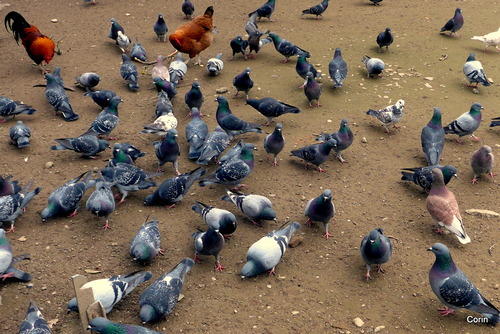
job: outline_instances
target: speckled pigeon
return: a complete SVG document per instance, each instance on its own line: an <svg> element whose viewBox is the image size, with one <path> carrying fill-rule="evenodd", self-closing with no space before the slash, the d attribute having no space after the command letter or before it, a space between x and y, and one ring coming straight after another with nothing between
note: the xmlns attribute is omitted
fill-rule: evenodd
<svg viewBox="0 0 500 334"><path fill-rule="evenodd" d="M5 234L6 234L5 230L0 229L0 277L3 281L8 278L12 278L13 277L23 281L29 281L32 279L32 275L13 267L13 265L20 261L25 259L29 259L29 254L24 254L20 256L13 257L11 245Z"/></svg>
<svg viewBox="0 0 500 334"><path fill-rule="evenodd" d="M219 271L222 272L224 268L220 262L220 253L224 246L225 242L224 236L216 229L210 226L207 232L196 232L192 234L195 250L194 263L200 263L199 255L206 255L208 256L213 255L216 260L216 266L215 271Z"/></svg>
<svg viewBox="0 0 500 334"><path fill-rule="evenodd" d="M378 43L379 48L378 52L380 53L382 52L382 48L385 47L387 52L388 51L388 47L393 43L394 39L394 37L392 33L390 28L386 28L385 31L379 33L376 39L377 45Z"/></svg>
<svg viewBox="0 0 500 334"><path fill-rule="evenodd" d="M158 227L159 222L157 219L153 219L153 220L145 222L139 229L137 233L134 237L131 242L130 249L130 255L133 259L135 261L142 263L149 263L155 257L159 254L164 254L164 250L160 248L161 240L160 231Z"/></svg>
<svg viewBox="0 0 500 334"><path fill-rule="evenodd" d="M221 199L232 203L238 207L242 213L244 213L252 222L256 226L261 226L260 221L265 220L272 220L276 221L276 213L273 208L272 203L267 197L259 195L241 193L233 190L227 190L227 195L222 196Z"/></svg>
<svg viewBox="0 0 500 334"><path fill-rule="evenodd" d="M389 238L383 234L383 228L376 228L363 238L361 242L360 249L361 255L366 265L367 271L365 277L367 280L371 279L370 272L372 263L378 265L377 272L385 272L382 268L382 264L386 263L390 260L392 253L393 246Z"/></svg>
<svg viewBox="0 0 500 334"><path fill-rule="evenodd" d="M271 22L271 15L273 14L275 7L275 0L267 0L267 2L256 10L248 14L249 17L255 13L257 14L258 19L262 19L260 18L265 17L268 18Z"/></svg>
<svg viewBox="0 0 500 334"><path fill-rule="evenodd" d="M267 123L264 125L269 125L275 117L278 117L284 114L291 113L297 114L302 111L298 108L289 104L285 103L270 97L266 97L261 99L247 99L246 104L251 106L268 119Z"/></svg>
<svg viewBox="0 0 500 334"><path fill-rule="evenodd" d="M207 124L202 120L201 115L197 107L191 110L191 120L186 126L185 131L186 139L189 144L189 148L188 159L198 159L202 153L202 149L209 132Z"/></svg>
<svg viewBox="0 0 500 334"><path fill-rule="evenodd" d="M474 103L470 108L469 112L464 113L444 128L445 134L455 134L459 136L456 140L457 143L462 143L460 137L467 135L471 136L473 140L478 141L481 139L474 135L474 131L478 129L480 125L482 117L481 110L485 108L479 103Z"/></svg>
<svg viewBox="0 0 500 334"><path fill-rule="evenodd" d="M482 65L475 57L475 53L470 53L470 54L465 63L463 67L463 71L469 83L467 86L477 88L479 83L486 87L491 85L485 73Z"/></svg>
<svg viewBox="0 0 500 334"><path fill-rule="evenodd" d="M235 135L242 134L248 132L253 132L262 133L262 130L258 124L252 124L245 121L239 118L232 113L229 107L229 104L226 98L222 96L218 96L216 100L218 103L218 107L216 113L216 118L219 125L224 131L226 131L229 137L229 140L232 140Z"/></svg>
<svg viewBox="0 0 500 334"><path fill-rule="evenodd" d="M31 300L27 313L25 318L21 324L18 334L48 334L52 333L52 332L46 321L43 316L40 310L36 305L35 301Z"/></svg>
<svg viewBox="0 0 500 334"><path fill-rule="evenodd" d="M160 116L171 114L173 117L173 105L169 97L168 96L167 92L160 90L158 93L158 97L155 109L155 114L157 118L162 117Z"/></svg>
<svg viewBox="0 0 500 334"><path fill-rule="evenodd" d="M421 141L422 149L425 155L428 165L431 166L439 164L443 150L444 146L445 136L445 132L442 126L441 115L441 111L438 107L434 107L433 116L426 126L422 129L421 134Z"/></svg>
<svg viewBox="0 0 500 334"><path fill-rule="evenodd" d="M322 2L305 10L302 10L302 15L307 14L315 15L317 20L318 19L321 18L323 13L325 12L328 7L329 3L329 0L323 0Z"/></svg>
<svg viewBox="0 0 500 334"><path fill-rule="evenodd" d="M251 70L248 66L244 71L236 76L233 80L233 84L237 91L233 97L237 98L240 91L244 91L246 95L246 99L250 98L248 97L249 91L253 88L254 84L253 80L250 77L250 72Z"/></svg>
<svg viewBox="0 0 500 334"><path fill-rule="evenodd" d="M440 168L443 174L444 185L448 184L452 177L457 177L457 170L454 166L448 165L444 166L440 165L433 165L431 166L411 168L403 168L401 172L402 174L401 180L406 181L412 182L422 187L424 191L429 192L431 188L433 179L432 174L432 170L435 168Z"/></svg>
<svg viewBox="0 0 500 334"><path fill-rule="evenodd" d="M223 151L227 148L229 141L229 137L227 133L220 126L216 126L213 132L209 133L206 138L201 150L200 156L196 162L197 164L201 164L206 165L213 159L217 159Z"/></svg>
<svg viewBox="0 0 500 334"><path fill-rule="evenodd" d="M112 97L117 96L115 92L107 90L103 90L91 91L90 89L86 89L88 90L84 93L84 96L88 96L98 105L103 109L107 107L109 104Z"/></svg>
<svg viewBox="0 0 500 334"><path fill-rule="evenodd" d="M319 172L324 172L326 171L319 166L326 161L331 150L334 149L338 142L334 138L327 141L322 143L320 143L306 146L296 150L291 150L291 156L296 156L304 160L305 164L305 168L308 169L308 163L316 165Z"/></svg>
<svg viewBox="0 0 500 334"><path fill-rule="evenodd" d="M284 63L288 62L290 57L292 56L301 55L303 54L307 56L309 55L309 52L304 50L290 42L285 39L280 38L277 34L270 32L269 36L272 40L276 50L285 57L285 60L281 61Z"/></svg>
<svg viewBox="0 0 500 334"><path fill-rule="evenodd" d="M102 317L97 317L90 320L88 328L89 330L94 331L101 334L163 334L163 333L151 330L145 327L133 325L129 325L115 322Z"/></svg>
<svg viewBox="0 0 500 334"><path fill-rule="evenodd" d="M474 152L471 157L470 163L474 176L470 183L477 183L477 177L483 174L488 174L492 179L495 175L492 170L494 163L494 156L491 147L487 145L483 145L483 146Z"/></svg>
<svg viewBox="0 0 500 334"><path fill-rule="evenodd" d="M119 122L118 111L118 107L119 103L123 102L121 98L117 96L115 96L109 101L109 105L97 115L87 131L87 132L82 135L98 135L96 136L107 135L109 140L114 140L117 138L109 136L112 130L117 126Z"/></svg>
<svg viewBox="0 0 500 334"><path fill-rule="evenodd" d="M96 188L87 200L86 205L87 210L94 214L97 218L101 217L105 217L105 224L103 227L104 230L110 229L108 216L114 212L116 207L112 190L110 184L102 179L96 181Z"/></svg>
<svg viewBox="0 0 500 334"><path fill-rule="evenodd" d="M332 191L329 189L325 189L322 194L310 200L307 204L305 210L305 216L309 218L306 220L305 224L310 227L313 222L322 222L325 229L325 233L323 237L327 239L333 236L328 232L328 227L330 219L335 216L336 212L335 207L332 201Z"/></svg>
<svg viewBox="0 0 500 334"><path fill-rule="evenodd" d="M100 139L94 135L84 135L74 138L60 138L54 140L60 145L56 145L50 146L51 150L72 150L78 153L81 153L83 157L95 159L98 158L97 154L110 147L108 141Z"/></svg>
<svg viewBox="0 0 500 334"><path fill-rule="evenodd" d="M153 146L155 147L155 152L158 159L158 172L161 172L161 166L168 162L172 162L175 172L179 175L181 174L178 169L178 158L181 152L180 147L177 141L178 133L176 129L169 129L164 140L160 141L153 142Z"/></svg>
<svg viewBox="0 0 500 334"><path fill-rule="evenodd" d="M304 93L308 100L309 104L308 108L313 108L312 101L316 101L316 107L321 107L321 104L319 103L319 99L321 95L322 91L322 87L321 86L314 78L312 72L308 72L307 74L307 78L304 87Z"/></svg>
<svg viewBox="0 0 500 334"><path fill-rule="evenodd" d="M343 86L343 81L346 79L348 71L347 63L345 61L342 57L341 50L340 48L336 48L334 54L333 58L329 64L329 73L330 77L333 81L335 88L339 88Z"/></svg>
<svg viewBox="0 0 500 334"><path fill-rule="evenodd" d="M33 114L37 110L30 106L17 101L14 101L6 97L0 97L0 115L4 119L0 119L0 123L4 123L7 122L8 118L22 113L29 115Z"/></svg>
<svg viewBox="0 0 500 334"><path fill-rule="evenodd" d="M192 207L192 210L199 214L208 227L219 231L223 235L227 237L235 231L237 227L237 221L235 215L229 211L211 206L209 206L201 202L196 201Z"/></svg>
<svg viewBox="0 0 500 334"><path fill-rule="evenodd" d="M157 41L160 42L166 42L167 38L168 27L166 23L162 14L158 14L158 16L157 20L153 26L154 31L157 36Z"/></svg>
<svg viewBox="0 0 500 334"><path fill-rule="evenodd" d="M127 82L129 89L133 91L137 91L140 88L138 82L139 76L138 74L136 65L132 63L130 58L125 54L122 54L122 64L120 68L120 73L123 79L125 79Z"/></svg>
<svg viewBox="0 0 500 334"><path fill-rule="evenodd" d="M267 154L268 161L269 159L269 155L272 154L274 155L272 166L278 166L277 156L283 149L285 144L285 140L282 133L282 123L277 123L274 130L272 134L268 134L264 140L264 148Z"/></svg>
<svg viewBox="0 0 500 334"><path fill-rule="evenodd" d="M330 134L323 133L319 135L316 140L327 141L333 138L336 140L337 144L333 149L336 153L338 159L343 163L347 163L347 161L342 158L342 151L346 150L353 143L354 135L348 125L348 120L344 118L341 121L339 130Z"/></svg>
<svg viewBox="0 0 500 334"><path fill-rule="evenodd" d="M31 130L28 126L24 125L22 121L18 121L17 124L9 129L9 134L11 141L13 144L17 145L18 148L23 148L30 145Z"/></svg>
<svg viewBox="0 0 500 334"><path fill-rule="evenodd" d="M448 31L450 36L454 36L458 37L457 31L461 29L464 23L464 19L463 17L461 8L456 8L455 12L453 17L447 21L445 25L441 28L440 33L442 33Z"/></svg>
<svg viewBox="0 0 500 334"><path fill-rule="evenodd" d="M39 187L32 191L30 191L33 181L31 181L28 185L24 187L18 192L13 194L0 197L0 224L6 223L10 223L10 229L6 232L14 232L14 223L17 218L24 212L27 205L43 188Z"/></svg>
<svg viewBox="0 0 500 334"><path fill-rule="evenodd" d="M392 134L388 127L391 125L398 130L400 128L396 124L400 122L404 115L405 101L400 98L394 105L390 105L378 110L370 109L365 113L376 118L381 122L385 129L388 134Z"/></svg>
<svg viewBox="0 0 500 334"><path fill-rule="evenodd" d="M45 93L48 101L54 110L57 115L58 110L63 116L66 121L74 121L78 119L79 115L73 111L73 109L70 103L63 86L57 83L53 75L49 73L45 73L46 85L46 89Z"/></svg>
<svg viewBox="0 0 500 334"><path fill-rule="evenodd" d="M378 77L383 71L385 67L385 64L381 59L377 58L372 58L366 55L362 58L362 62L365 66L367 70L367 78Z"/></svg>

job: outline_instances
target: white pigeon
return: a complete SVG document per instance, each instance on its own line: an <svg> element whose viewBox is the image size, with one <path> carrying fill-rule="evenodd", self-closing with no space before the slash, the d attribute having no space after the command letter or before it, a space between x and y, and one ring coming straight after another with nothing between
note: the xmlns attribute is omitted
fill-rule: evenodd
<svg viewBox="0 0 500 334"><path fill-rule="evenodd" d="M222 53L218 53L215 58L211 58L207 61L206 68L210 76L215 76L219 74L219 73L223 68Z"/></svg>
<svg viewBox="0 0 500 334"><path fill-rule="evenodd" d="M179 52L177 55L176 59L170 63L169 68L170 80L173 84L177 85L183 78L185 75L187 71L187 66L185 62L183 61L182 54ZM189 62L189 57L187 61Z"/></svg>
<svg viewBox="0 0 500 334"><path fill-rule="evenodd" d="M387 128L391 125L397 129L399 128L396 124L402 120L404 114L405 100L400 99L393 105L388 106L379 110L369 109L366 114L373 116L379 120L385 128L388 135L393 133Z"/></svg>
<svg viewBox="0 0 500 334"><path fill-rule="evenodd" d="M118 35L116 41L116 43L123 53L125 53L129 46L130 46L131 42L130 38L123 33L122 31L117 31Z"/></svg>
<svg viewBox="0 0 500 334"><path fill-rule="evenodd" d="M500 51L499 44L500 46L500 27L497 31L489 33L483 36L474 36L470 39L474 40L478 40L484 43L487 46L484 48L484 52L487 52L487 48L490 46L494 46L497 50L498 51Z"/></svg>
<svg viewBox="0 0 500 334"><path fill-rule="evenodd" d="M177 128L178 123L177 119L172 112L159 116L153 123L144 126L144 130L140 133L155 133L161 136L165 136L168 130Z"/></svg>

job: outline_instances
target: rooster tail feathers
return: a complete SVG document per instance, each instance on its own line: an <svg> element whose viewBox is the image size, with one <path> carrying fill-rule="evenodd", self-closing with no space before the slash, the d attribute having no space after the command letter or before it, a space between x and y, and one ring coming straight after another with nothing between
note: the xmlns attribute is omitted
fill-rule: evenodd
<svg viewBox="0 0 500 334"><path fill-rule="evenodd" d="M30 26L30 24L26 21L22 15L17 12L13 11L10 11L6 16L4 22L5 26L7 30L11 30L16 41L19 45L19 39L22 38L23 29L31 27Z"/></svg>

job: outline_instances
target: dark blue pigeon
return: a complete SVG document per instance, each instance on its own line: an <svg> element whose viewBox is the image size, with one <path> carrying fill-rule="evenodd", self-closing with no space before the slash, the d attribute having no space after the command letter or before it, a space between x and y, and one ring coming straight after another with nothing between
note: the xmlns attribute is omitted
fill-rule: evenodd
<svg viewBox="0 0 500 334"><path fill-rule="evenodd" d="M338 159L343 163L347 163L347 161L343 159L341 153L348 148L353 143L354 135L348 125L348 120L344 118L341 121L339 130L330 134L326 134L324 133L320 134L316 140L327 141L331 139L336 140L337 144L333 149L336 153Z"/></svg>
<svg viewBox="0 0 500 334"><path fill-rule="evenodd" d="M455 12L453 17L447 21L445 25L441 28L440 33L442 33L448 31L450 36L454 36L459 37L457 33L457 31L461 29L464 23L463 14L462 16L462 11L460 8L456 8Z"/></svg>
<svg viewBox="0 0 500 334"><path fill-rule="evenodd" d="M165 317L171 313L177 302L187 273L194 266L194 260L187 258L185 258L175 266L171 271L166 273L161 276L147 288L144 291L141 295L139 303L140 309L140 317L143 322L155 322Z"/></svg>
<svg viewBox="0 0 500 334"><path fill-rule="evenodd" d="M182 12L185 14L185 18L187 19L191 19L194 12L195 8L191 1L189 0L184 0L184 1L181 7Z"/></svg>
<svg viewBox="0 0 500 334"><path fill-rule="evenodd" d="M229 107L229 104L226 98L222 96L218 96L216 100L218 103L218 107L216 113L216 118L219 125L224 131L226 131L229 137L229 140L232 140L235 135L242 134L248 132L253 132L262 133L262 130L258 124L252 124L245 121L239 118L232 113Z"/></svg>
<svg viewBox="0 0 500 334"><path fill-rule="evenodd" d="M36 303L32 300L30 304L25 318L21 324L18 334L48 334L52 333L52 332Z"/></svg>
<svg viewBox="0 0 500 334"><path fill-rule="evenodd" d="M200 85L198 81L194 81L192 85L190 90L185 94L185 102L190 110L196 107L199 111L200 110L202 105L203 105L204 99L203 93L201 92Z"/></svg>
<svg viewBox="0 0 500 334"><path fill-rule="evenodd" d="M123 27L113 18L111 18L111 25L108 37L116 41L116 40L118 36L118 31L120 31L123 33L125 32Z"/></svg>
<svg viewBox="0 0 500 334"><path fill-rule="evenodd" d="M325 172L325 170L320 167L327 159L330 152L337 144L336 139L331 139L325 142L317 144L309 145L299 149L291 151L291 156L297 156L305 161L305 168L308 169L308 163L316 165L319 172Z"/></svg>
<svg viewBox="0 0 500 334"><path fill-rule="evenodd" d="M208 136L209 132L207 124L202 120L200 112L197 108L193 108L191 112L191 120L186 126L185 131L186 139L189 144L189 148L188 159L197 159L200 157L205 141Z"/></svg>
<svg viewBox="0 0 500 334"><path fill-rule="evenodd" d="M302 111L298 108L289 104L285 103L270 97L266 97L261 99L247 99L246 104L250 105L268 119L266 126L273 122L273 119L287 113L292 113L296 114Z"/></svg>
<svg viewBox="0 0 500 334"><path fill-rule="evenodd" d="M253 80L250 77L250 73L251 69L250 68L246 68L243 72L237 75L233 80L233 84L237 91L236 92L234 96L234 98L238 98L238 93L241 91L245 92L247 100L249 98L248 95L249 91L253 88L254 84Z"/></svg>
<svg viewBox="0 0 500 334"><path fill-rule="evenodd" d="M241 212L247 216L252 222L256 226L262 226L260 221L267 220L272 220L276 221L276 213L273 208L272 203L267 197L259 195L241 193L233 190L227 190L227 195L222 196L221 199L232 203L239 208Z"/></svg>
<svg viewBox="0 0 500 334"><path fill-rule="evenodd" d="M202 147L201 146L201 151L200 156L196 162L197 164L201 164L206 165L213 159L217 159L220 155L227 147L230 140L228 134L218 125L214 130L214 131L208 134Z"/></svg>
<svg viewBox="0 0 500 334"><path fill-rule="evenodd" d="M309 104L308 108L313 108L312 101L316 101L316 107L320 107L319 99L321 95L322 91L321 85L316 81L311 71L307 73L307 78L306 82L304 86L304 93L306 96L308 100Z"/></svg>
<svg viewBox="0 0 500 334"><path fill-rule="evenodd" d="M387 52L388 51L388 47L393 43L394 39L394 37L392 33L390 28L386 28L383 32L379 33L376 39L377 45L378 43L379 48L378 52L380 53L382 52L382 48L385 47Z"/></svg>
<svg viewBox="0 0 500 334"><path fill-rule="evenodd" d="M13 267L16 263L20 261L25 259L29 259L29 254L24 254L20 256L13 257L11 245L5 234L6 234L5 230L0 229L0 277L3 281L8 278L16 278L23 281L29 281L32 279L32 275Z"/></svg>
<svg viewBox="0 0 500 334"><path fill-rule="evenodd" d="M100 77L98 74L90 72L86 72L88 73L84 73L76 78L76 84L80 85L87 90L91 90L93 87L97 86L100 81Z"/></svg>
<svg viewBox="0 0 500 334"><path fill-rule="evenodd" d="M160 42L166 42L167 38L168 27L166 23L162 14L158 14L158 18L153 27L154 31L157 36L157 41Z"/></svg>
<svg viewBox="0 0 500 334"><path fill-rule="evenodd" d="M307 73L309 72L313 73L313 77L316 78L316 77L320 78L322 76L321 75L315 68L307 59L310 56L307 54L301 54L297 56L297 61L296 66L295 68L298 75L305 80L304 82L299 88L303 89L307 81Z"/></svg>
<svg viewBox="0 0 500 334"><path fill-rule="evenodd" d="M216 229L210 226L207 232L196 232L192 234L193 240L194 240L195 252L194 263L200 263L199 255L204 255L208 256L213 255L216 260L216 266L215 271L219 271L222 272L224 268L220 262L220 253L224 246L225 242L224 236Z"/></svg>
<svg viewBox="0 0 500 334"><path fill-rule="evenodd" d="M401 172L402 174L401 180L406 181L412 182L421 187L424 191L429 192L431 188L433 180L432 171L434 168L438 168L442 171L445 185L448 184L452 177L457 177L457 170L454 166L448 165L444 166L440 165L432 165L424 167L408 168L403 168Z"/></svg>
<svg viewBox="0 0 500 334"><path fill-rule="evenodd" d="M180 147L177 141L178 133L176 129L169 129L164 140L154 142L153 145L155 148L155 152L158 159L158 172L162 172L161 167L167 162L172 162L175 172L180 175L178 168L178 157L180 154Z"/></svg>
<svg viewBox="0 0 500 334"><path fill-rule="evenodd" d="M332 191L329 189L325 189L322 194L310 200L307 204L305 210L305 216L309 218L306 220L305 224L310 227L313 222L322 222L324 226L325 230L325 235L323 236L327 239L333 236L328 232L328 227L330 219L336 214L335 207L332 201Z"/></svg>
<svg viewBox="0 0 500 334"><path fill-rule="evenodd" d="M117 126L119 122L118 111L118 107L119 103L123 102L121 98L116 96L109 101L109 105L97 115L87 131L81 136L88 135L93 135L97 136L106 135L108 136L108 140L114 140L117 138L109 136L112 130Z"/></svg>
<svg viewBox="0 0 500 334"><path fill-rule="evenodd" d="M94 135L83 135L79 137L69 138L60 138L54 140L60 145L56 145L50 146L51 150L72 150L78 153L82 153L82 157L96 159L98 158L98 153L99 153L110 147L108 141L100 139Z"/></svg>
<svg viewBox="0 0 500 334"><path fill-rule="evenodd" d="M222 57L222 53L218 53L215 58L211 58L207 61L206 68L210 76L217 76L223 68L224 62L223 64Z"/></svg>
<svg viewBox="0 0 500 334"><path fill-rule="evenodd" d="M145 62L147 59L147 54L145 48L139 42L137 38L136 37L136 41L132 46L130 50L130 59L133 60L141 62Z"/></svg>
<svg viewBox="0 0 500 334"><path fill-rule="evenodd" d="M192 207L192 210L199 214L208 227L219 231L223 235L227 238L230 234L234 233L237 227L237 222L236 218L234 214L226 210L207 205L201 202L196 201Z"/></svg>
<svg viewBox="0 0 500 334"><path fill-rule="evenodd" d="M270 32L269 36L272 40L276 50L286 58L281 62L285 63L288 62L291 56L304 55L307 57L310 55L309 52L306 51L286 40L281 38L277 34Z"/></svg>
<svg viewBox="0 0 500 334"><path fill-rule="evenodd" d="M360 249L361 255L366 265L367 271L365 277L369 281L371 278L370 273L371 265L376 264L377 266L377 272L385 272L382 268L382 264L387 263L390 259L392 254L392 250L393 246L389 238L383 234L383 228L376 228L363 238L361 242Z"/></svg>
<svg viewBox="0 0 500 334"><path fill-rule="evenodd" d="M37 110L30 106L17 101L14 101L6 97L0 97L0 115L4 119L0 119L0 123L5 123L9 117L14 117L14 116L22 113L30 115L34 113Z"/></svg>
<svg viewBox="0 0 500 334"><path fill-rule="evenodd" d="M112 190L111 189L111 184L102 179L96 181L96 188L92 194L89 197L86 203L87 210L94 214L97 218L101 217L105 217L105 224L103 227L104 230L110 229L109 222L109 215L114 212L116 207Z"/></svg>
<svg viewBox="0 0 500 334"><path fill-rule="evenodd" d="M341 50L340 48L336 48L332 61L329 64L329 74L334 83L334 88L339 88L343 86L343 82L347 76L348 70L347 64L342 57Z"/></svg>
<svg viewBox="0 0 500 334"><path fill-rule="evenodd" d="M277 160L277 156L282 150L284 148L285 142L282 132L282 123L277 123L274 130L271 134L267 135L264 141L264 148L268 156L267 157L269 161L269 154L274 154L274 160L272 164L273 166L277 166L278 164Z"/></svg>
<svg viewBox="0 0 500 334"><path fill-rule="evenodd" d="M486 87L491 85L485 73L482 65L475 57L475 53L470 53L470 54L465 63L463 67L463 73L465 74L466 78L469 82L468 87L473 87L477 89L479 83Z"/></svg>
<svg viewBox="0 0 500 334"><path fill-rule="evenodd" d="M17 145L18 148L23 148L27 146L29 146L30 142L31 132L30 128L28 126L24 125L22 121L18 121L17 124L9 129L9 135L12 143L16 145Z"/></svg>
<svg viewBox="0 0 500 334"><path fill-rule="evenodd" d="M88 329L96 332L102 334L163 334L141 326L130 325L114 322L102 317L97 317L92 319L89 323Z"/></svg>
<svg viewBox="0 0 500 334"><path fill-rule="evenodd" d="M302 15L307 14L315 15L318 20L326 10L327 9L329 4L329 0L323 0L321 3L311 7L307 9L302 11Z"/></svg>
<svg viewBox="0 0 500 334"><path fill-rule="evenodd" d="M4 178L1 174L0 177L0 197L3 196L12 195L17 193L22 189L20 185L18 180L10 181L10 179L14 176L10 175L9 175Z"/></svg>
<svg viewBox="0 0 500 334"><path fill-rule="evenodd" d="M45 73L46 85L46 89L45 93L48 101L51 105L57 115L58 110L63 116L66 121L74 121L78 119L79 115L74 112L72 107L66 94L64 89L61 85L57 83L53 75L49 73Z"/></svg>
<svg viewBox="0 0 500 334"><path fill-rule="evenodd" d="M137 71L137 67L132 63L130 59L126 54L122 54L122 64L120 68L120 73L122 77L122 78L126 80L128 84L128 87L133 91L137 91L139 88L138 80L139 76Z"/></svg>
<svg viewBox="0 0 500 334"><path fill-rule="evenodd" d="M161 240L160 231L158 227L159 221L155 219L144 223L139 229L137 233L134 237L131 242L130 251L130 255L133 259L135 261L142 263L148 263L152 261L158 254L164 254L164 250L160 248Z"/></svg>
<svg viewBox="0 0 500 334"><path fill-rule="evenodd" d="M427 125L422 129L421 134L421 141L422 149L425 155L428 165L431 166L438 165L440 161L444 146L445 138L445 132L442 126L441 115L441 111L438 107L434 107L433 116Z"/></svg>
<svg viewBox="0 0 500 334"><path fill-rule="evenodd" d="M233 38L230 42L230 46L232 50L232 56L227 60L234 60L235 55L239 53L242 53L246 61L247 59L247 55L246 50L248 46L248 41L244 40L243 39L241 35L236 36L238 37Z"/></svg>
<svg viewBox="0 0 500 334"><path fill-rule="evenodd" d="M255 14L256 12L258 19L262 19L260 18L265 17L268 18L271 22L271 15L273 14L275 7L275 0L268 0L267 2L256 10L248 14L249 17Z"/></svg>
<svg viewBox="0 0 500 334"><path fill-rule="evenodd" d="M86 89L88 90L84 93L84 96L88 96L92 98L93 101L103 109L107 107L109 105L111 98L113 98L117 94L113 92L108 90L103 90L91 91L90 89Z"/></svg>
<svg viewBox="0 0 500 334"><path fill-rule="evenodd" d="M500 126L500 117L495 117L497 118L493 118L490 124L490 127L493 127Z"/></svg>
<svg viewBox="0 0 500 334"><path fill-rule="evenodd" d="M475 141L479 141L481 138L474 136L474 131L478 129L480 125L482 117L481 110L485 108L479 103L474 103L471 107L469 112L464 113L455 120L446 126L444 129L445 134L455 134L460 137L456 139L457 143L463 143L459 138L466 135L470 135Z"/></svg>
<svg viewBox="0 0 500 334"><path fill-rule="evenodd" d="M171 82L158 77L153 77L153 82L156 87L158 92L162 91L166 92L169 99L172 99L177 93L175 84Z"/></svg>
<svg viewBox="0 0 500 334"><path fill-rule="evenodd" d="M381 59L377 58L372 58L366 55L362 58L362 62L365 66L367 70L367 78L376 77L377 77L381 74L385 67L385 64Z"/></svg>
<svg viewBox="0 0 500 334"><path fill-rule="evenodd" d="M22 188L19 192L10 195L0 196L0 224L6 223L10 223L10 229L6 232L14 232L14 222L26 209L27 204L43 189L39 187L32 191L29 191L34 181L31 181L28 185Z"/></svg>
<svg viewBox="0 0 500 334"><path fill-rule="evenodd" d="M167 92L160 90L158 93L158 97L155 109L155 114L157 118L163 115L168 115L166 114L172 113L173 115L173 105L169 97L168 96Z"/></svg>
<svg viewBox="0 0 500 334"><path fill-rule="evenodd" d="M484 297L469 279L455 264L447 247L440 243L436 243L427 251L431 251L435 254L436 259L429 273L429 281L432 290L441 302L445 305L445 309L439 309L440 314L444 316L452 313L459 308L464 308L480 314L484 317L488 319L488 322L494 325L500 322L500 311Z"/></svg>

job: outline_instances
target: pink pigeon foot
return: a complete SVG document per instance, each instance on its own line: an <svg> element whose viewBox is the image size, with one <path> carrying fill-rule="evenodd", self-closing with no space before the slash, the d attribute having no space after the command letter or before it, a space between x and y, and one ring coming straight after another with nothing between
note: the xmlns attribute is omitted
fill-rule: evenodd
<svg viewBox="0 0 500 334"><path fill-rule="evenodd" d="M327 239L331 237L333 237L333 235L331 235L327 230L326 233L322 236Z"/></svg>
<svg viewBox="0 0 500 334"><path fill-rule="evenodd" d="M202 263L201 262L200 258L195 254L193 261L198 264Z"/></svg>
<svg viewBox="0 0 500 334"><path fill-rule="evenodd" d="M474 141L478 142L482 139L481 138L476 136L472 134L471 137Z"/></svg>
<svg viewBox="0 0 500 334"><path fill-rule="evenodd" d="M111 229L110 225L109 224L107 220L106 222L102 229L105 230Z"/></svg>
<svg viewBox="0 0 500 334"><path fill-rule="evenodd" d="M383 273L386 271L383 270L381 265L380 264L377 268L377 272L379 273Z"/></svg>
<svg viewBox="0 0 500 334"><path fill-rule="evenodd" d="M164 206L167 208L170 209L176 207L176 206L175 202L174 204Z"/></svg>
<svg viewBox="0 0 500 334"><path fill-rule="evenodd" d="M446 308L438 309L438 311L442 316L444 316L454 313L454 310L448 307L444 307Z"/></svg>
<svg viewBox="0 0 500 334"><path fill-rule="evenodd" d="M275 267L274 267L268 272L268 276L275 275L276 275L275 272Z"/></svg>
<svg viewBox="0 0 500 334"><path fill-rule="evenodd" d="M367 272L364 277L365 277L367 281L371 280L372 279L370 274L368 270Z"/></svg>
<svg viewBox="0 0 500 334"><path fill-rule="evenodd" d="M318 166L317 170L321 173L322 172L326 172L326 169L322 169L322 168Z"/></svg>
<svg viewBox="0 0 500 334"><path fill-rule="evenodd" d="M256 221L254 221L252 220L253 225L256 227L262 227L262 224Z"/></svg>
<svg viewBox="0 0 500 334"><path fill-rule="evenodd" d="M491 178L493 181L494 176L498 175L492 172L488 174Z"/></svg>
<svg viewBox="0 0 500 334"><path fill-rule="evenodd" d="M68 218L71 218L76 216L78 212L77 211L76 209L75 211L68 216Z"/></svg>
<svg viewBox="0 0 500 334"><path fill-rule="evenodd" d="M477 179L475 176L470 182L470 183L475 184L477 183Z"/></svg>
<svg viewBox="0 0 500 334"><path fill-rule="evenodd" d="M6 273L8 274L4 274L0 276L1 279L2 277L2 281L3 281L8 278L14 277L14 273Z"/></svg>
<svg viewBox="0 0 500 334"><path fill-rule="evenodd" d="M454 140L459 144L463 144L464 142L458 138Z"/></svg>
<svg viewBox="0 0 500 334"><path fill-rule="evenodd" d="M14 225L15 224L11 224L10 228L5 232L8 233L12 233L10 232L14 233L14 228L15 230Z"/></svg>
<svg viewBox="0 0 500 334"><path fill-rule="evenodd" d="M108 136L108 140L117 140L117 137L114 137Z"/></svg>
<svg viewBox="0 0 500 334"><path fill-rule="evenodd" d="M309 227L313 226L312 225L312 220L310 219L308 219L304 224Z"/></svg>
<svg viewBox="0 0 500 334"><path fill-rule="evenodd" d="M218 262L216 267L215 270L216 271L220 271L222 274L222 272L225 268L219 263L221 262Z"/></svg>

